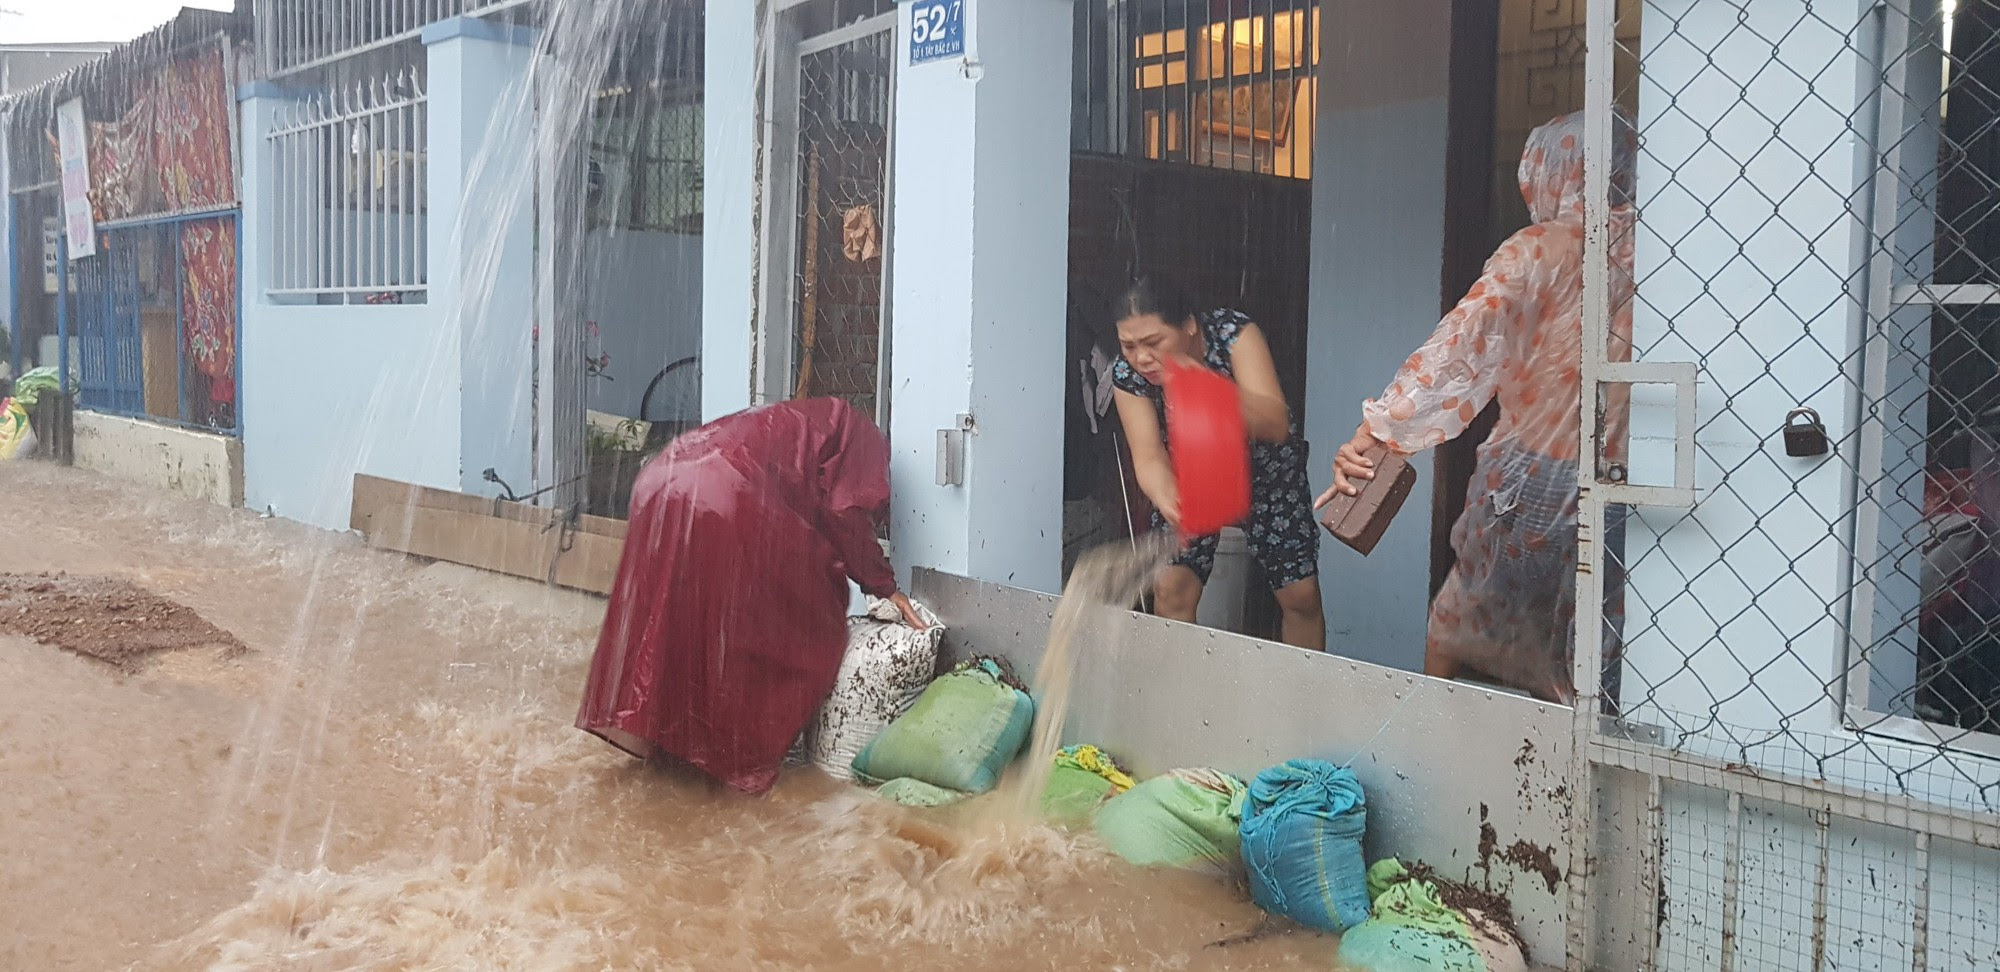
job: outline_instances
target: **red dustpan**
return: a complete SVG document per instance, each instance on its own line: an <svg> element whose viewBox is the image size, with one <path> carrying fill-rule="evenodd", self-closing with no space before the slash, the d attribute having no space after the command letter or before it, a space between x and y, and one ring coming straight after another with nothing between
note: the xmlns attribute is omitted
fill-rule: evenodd
<svg viewBox="0 0 2000 972"><path fill-rule="evenodd" d="M1205 368L1186 365L1168 365L1164 390L1170 452L1178 487L1182 535L1192 538L1213 535L1244 520L1251 506L1248 438L1242 415L1238 389L1232 380Z"/></svg>

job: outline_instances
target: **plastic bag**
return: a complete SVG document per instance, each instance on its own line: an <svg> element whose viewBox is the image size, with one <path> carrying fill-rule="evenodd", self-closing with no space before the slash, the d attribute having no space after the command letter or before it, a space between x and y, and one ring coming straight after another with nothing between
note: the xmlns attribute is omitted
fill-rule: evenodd
<svg viewBox="0 0 2000 972"><path fill-rule="evenodd" d="M1134 781L1117 767L1115 761L1094 746L1080 745L1063 748L1053 757L1054 764L1042 798L1043 815L1056 823L1079 824L1089 822L1105 801L1131 788Z"/></svg>
<svg viewBox="0 0 2000 972"><path fill-rule="evenodd" d="M30 429L28 411L17 398L0 399L0 460L8 460L32 454L33 435Z"/></svg>
<svg viewBox="0 0 2000 972"><path fill-rule="evenodd" d="M1018 753L1033 726L1033 702L1027 693L1014 685L1002 666L990 659L975 659L931 683L907 712L897 718L856 756L851 767L858 777L868 782L906 777L971 795L988 791L996 785L1004 768Z"/></svg>
<svg viewBox="0 0 2000 972"><path fill-rule="evenodd" d="M1366 921L1370 911L1368 873L1361 845L1366 813L1364 792L1352 772L1321 760L1293 760L1261 772L1250 786L1241 825L1242 847L1253 900L1266 911L1289 918L1305 926L1337 933Z"/></svg>
<svg viewBox="0 0 2000 972"><path fill-rule="evenodd" d="M1343 934L1337 956L1343 965L1361 972L1524 972L1527 958L1514 932L1491 916L1447 905L1435 880L1410 876L1398 860L1380 861L1367 872L1370 891L1375 895L1369 919Z"/></svg>
<svg viewBox="0 0 2000 972"><path fill-rule="evenodd" d="M42 367L27 371L14 382L14 398L24 411L31 412L39 402L40 397L45 394L52 395L60 392L61 382L55 367ZM72 372L71 389L76 388L80 383Z"/></svg>
<svg viewBox="0 0 2000 972"><path fill-rule="evenodd" d="M933 614L921 605L913 605L930 627L920 632L904 623L897 607L885 599L869 598L867 615L849 620L847 646L833 690L806 731L804 755L828 774L842 780L853 779L852 764L863 748L884 730L924 690L935 670L938 650L944 631Z"/></svg>
<svg viewBox="0 0 2000 972"><path fill-rule="evenodd" d="M1112 851L1134 865L1234 872L1241 864L1239 826L1246 789L1240 780L1219 771L1204 769L1176 770L1142 782L1103 804L1094 821L1096 832Z"/></svg>

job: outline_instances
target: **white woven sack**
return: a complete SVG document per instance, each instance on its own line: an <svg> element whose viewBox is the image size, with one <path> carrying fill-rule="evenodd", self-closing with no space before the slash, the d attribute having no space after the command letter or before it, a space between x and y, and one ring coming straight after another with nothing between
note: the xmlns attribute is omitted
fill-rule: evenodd
<svg viewBox="0 0 2000 972"><path fill-rule="evenodd" d="M919 616L931 626L920 632L903 623L899 609L886 600L869 598L867 615L849 619L849 642L833 689L806 733L807 758L838 780L853 780L851 765L854 758L922 692L932 678L944 630L930 610L919 604L915 606Z"/></svg>

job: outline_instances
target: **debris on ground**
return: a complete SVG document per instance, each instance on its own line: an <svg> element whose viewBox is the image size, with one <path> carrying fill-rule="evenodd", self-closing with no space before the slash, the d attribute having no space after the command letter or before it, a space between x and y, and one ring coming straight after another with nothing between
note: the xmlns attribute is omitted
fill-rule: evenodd
<svg viewBox="0 0 2000 972"><path fill-rule="evenodd" d="M202 648L220 648L228 658L248 651L240 639L208 622L191 609L153 593L129 581L118 578L45 574L0 574L0 630L101 661L126 672L138 671L149 657L157 653Z"/></svg>

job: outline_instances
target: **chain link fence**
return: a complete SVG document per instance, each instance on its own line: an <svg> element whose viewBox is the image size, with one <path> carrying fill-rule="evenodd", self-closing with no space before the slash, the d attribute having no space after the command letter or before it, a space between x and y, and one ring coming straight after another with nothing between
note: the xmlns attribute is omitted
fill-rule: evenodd
<svg viewBox="0 0 2000 972"><path fill-rule="evenodd" d="M828 45L803 48L799 68L799 122L794 324L795 397L838 396L875 415L882 390L886 237L893 31L883 30L848 39L835 35Z"/></svg>
<svg viewBox="0 0 2000 972"><path fill-rule="evenodd" d="M1693 388L1643 381L1600 386L1600 403L1630 399L1626 463L1600 463L1586 522L1617 523L1584 575L1607 623L1604 680L1579 664L1579 684L1603 685L1603 705L1579 709L1589 818L1573 860L1572 969L1968 969L2000 966L2000 581L2000 208L2000 6L1989 0L1890 0L1878 4L1772 0L1589 0L1589 103L1602 119L1618 104L1637 128L1633 205L1594 211L1592 230L1605 236L1593 299L1614 350L1629 319L1633 356L1642 368L1692 362ZM1691 506L1619 505L1647 488L1664 497L1691 482ZM1628 304L1609 306L1622 274L1634 282ZM1598 125L1595 145L1608 147L1621 125ZM1600 430L1621 425L1600 405Z"/></svg>

